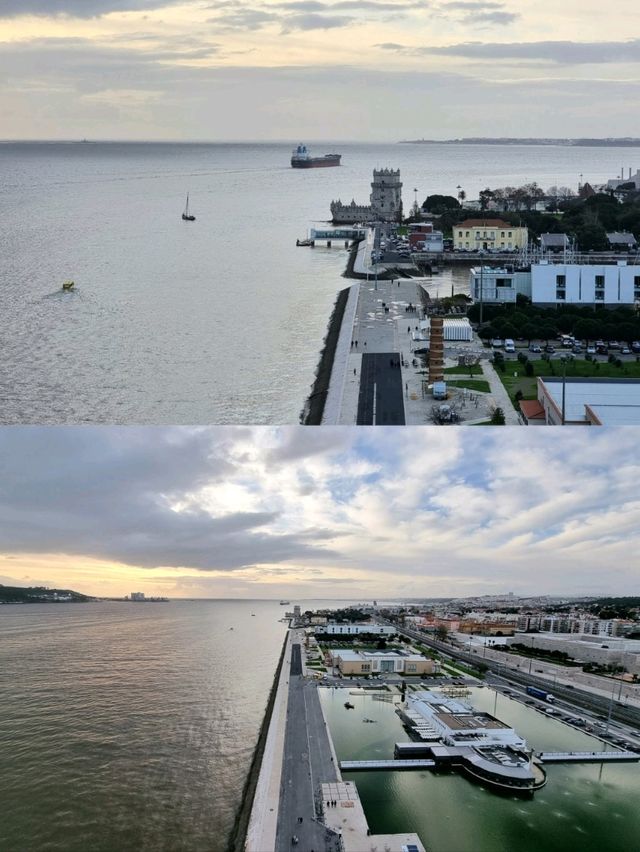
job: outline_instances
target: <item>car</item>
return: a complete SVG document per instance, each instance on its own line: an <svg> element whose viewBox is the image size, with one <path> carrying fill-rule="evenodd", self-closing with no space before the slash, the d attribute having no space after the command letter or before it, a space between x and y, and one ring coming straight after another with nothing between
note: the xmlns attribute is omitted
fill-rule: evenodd
<svg viewBox="0 0 640 852"><path fill-rule="evenodd" d="M602 355L607 355L608 351L607 346L603 345L600 345L596 346L596 353Z"/></svg>
<svg viewBox="0 0 640 852"><path fill-rule="evenodd" d="M621 349L621 345L618 341L612 340L614 341L609 341L608 346L608 348L613 350L617 350Z"/></svg>
<svg viewBox="0 0 640 852"><path fill-rule="evenodd" d="M627 346L623 346L623 347L621 350L621 354L624 355L630 355L631 353L631 351L629 347Z"/></svg>
<svg viewBox="0 0 640 852"><path fill-rule="evenodd" d="M588 347L587 345L586 353L589 355L595 355L596 353L596 347L593 345L589 345Z"/></svg>
<svg viewBox="0 0 640 852"><path fill-rule="evenodd" d="M633 341L631 345L631 348L633 352L640 353L640 341Z"/></svg>
<svg viewBox="0 0 640 852"><path fill-rule="evenodd" d="M545 353L552 354L556 351L554 346L550 344L549 344L544 347L544 351Z"/></svg>
<svg viewBox="0 0 640 852"><path fill-rule="evenodd" d="M577 343L573 345L572 350L573 353L578 354L582 353L582 345L578 343Z"/></svg>
<svg viewBox="0 0 640 852"><path fill-rule="evenodd" d="M536 344L531 344L529 347L529 351L533 353L540 353L542 352L542 348L540 345Z"/></svg>

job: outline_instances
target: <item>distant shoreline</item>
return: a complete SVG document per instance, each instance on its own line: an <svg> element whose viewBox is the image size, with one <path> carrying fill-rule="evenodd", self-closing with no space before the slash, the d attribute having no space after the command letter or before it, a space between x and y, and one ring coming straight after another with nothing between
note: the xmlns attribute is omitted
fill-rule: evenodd
<svg viewBox="0 0 640 852"><path fill-rule="evenodd" d="M439 140L426 139L400 140L399 144L451 145L461 145L546 146L581 147L640 147L640 138L630 138L632 137L599 139L593 138L578 138L574 139L560 138L511 138L507 137L493 138L470 137L466 138Z"/></svg>

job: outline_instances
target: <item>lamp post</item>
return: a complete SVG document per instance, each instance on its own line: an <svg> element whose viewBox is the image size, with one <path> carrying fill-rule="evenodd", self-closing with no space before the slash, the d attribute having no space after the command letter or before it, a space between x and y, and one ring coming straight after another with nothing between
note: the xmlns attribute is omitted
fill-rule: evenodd
<svg viewBox="0 0 640 852"><path fill-rule="evenodd" d="M565 426L565 419L566 409L565 405L566 401L566 372L567 358L563 356L560 360L561 360L563 366L562 383L562 402L561 421L561 425Z"/></svg>
<svg viewBox="0 0 640 852"><path fill-rule="evenodd" d="M483 289L484 267L484 252L480 249L480 260L481 264L480 273L480 301L479 322L480 327L483 321Z"/></svg>

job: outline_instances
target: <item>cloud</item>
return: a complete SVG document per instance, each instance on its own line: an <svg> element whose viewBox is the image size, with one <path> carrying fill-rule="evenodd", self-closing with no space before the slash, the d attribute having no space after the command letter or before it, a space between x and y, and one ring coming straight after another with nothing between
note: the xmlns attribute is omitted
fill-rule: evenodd
<svg viewBox="0 0 640 852"><path fill-rule="evenodd" d="M640 61L640 39L632 39L627 41L602 42L547 41L499 43L491 42L466 42L443 46L408 47L400 45L377 45L380 47L416 55L445 55L490 61L501 60L511 60L541 62L550 62L567 65L613 63L620 64L629 62L634 63Z"/></svg>
<svg viewBox="0 0 640 852"><path fill-rule="evenodd" d="M30 15L51 17L61 15L79 18L91 18L100 17L115 12L150 10L176 4L176 0L3 0L0 4L0 18L9 18Z"/></svg>
<svg viewBox="0 0 640 852"><path fill-rule="evenodd" d="M626 555L640 550L640 501L634 495L640 467L634 456L634 430L571 430L549 436L548 430L510 430L507 436L471 430L428 430L388 429L301 429L52 427L0 430L0 549L7 555L37 558L37 571L50 573L44 560L57 554L148 569L208 575L245 585L294 584L300 593L314 584L370 588L383 595L404 586L415 594L456 594L499 588L525 593L578 593L586 586L616 593L637 592L638 576Z"/></svg>

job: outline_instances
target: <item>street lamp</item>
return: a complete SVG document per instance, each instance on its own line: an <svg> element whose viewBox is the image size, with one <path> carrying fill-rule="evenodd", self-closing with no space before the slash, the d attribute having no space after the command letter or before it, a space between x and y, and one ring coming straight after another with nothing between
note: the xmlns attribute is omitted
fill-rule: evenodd
<svg viewBox="0 0 640 852"><path fill-rule="evenodd" d="M561 425L565 426L565 419L566 409L565 405L566 401L566 372L567 358L563 356L560 359L563 366L562 381L562 402L561 421Z"/></svg>

